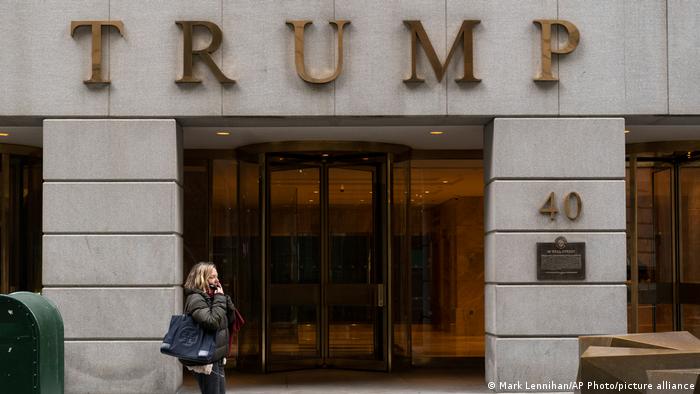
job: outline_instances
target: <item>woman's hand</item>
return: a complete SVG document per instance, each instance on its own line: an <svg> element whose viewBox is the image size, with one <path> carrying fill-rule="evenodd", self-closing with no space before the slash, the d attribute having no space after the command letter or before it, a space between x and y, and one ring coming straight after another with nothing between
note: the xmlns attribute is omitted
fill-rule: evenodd
<svg viewBox="0 0 700 394"><path fill-rule="evenodd" d="M222 286L219 283L215 292L215 294L222 294L223 296L224 292Z"/></svg>

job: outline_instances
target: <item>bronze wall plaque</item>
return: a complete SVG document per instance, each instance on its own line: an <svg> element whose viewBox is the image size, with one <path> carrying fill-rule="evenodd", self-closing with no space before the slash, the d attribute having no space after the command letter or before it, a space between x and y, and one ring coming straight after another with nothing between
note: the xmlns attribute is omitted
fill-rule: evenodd
<svg viewBox="0 0 700 394"><path fill-rule="evenodd" d="M554 243L537 243L537 280L581 280L585 279L585 242L572 243L568 243L565 237L561 236L556 238Z"/></svg>

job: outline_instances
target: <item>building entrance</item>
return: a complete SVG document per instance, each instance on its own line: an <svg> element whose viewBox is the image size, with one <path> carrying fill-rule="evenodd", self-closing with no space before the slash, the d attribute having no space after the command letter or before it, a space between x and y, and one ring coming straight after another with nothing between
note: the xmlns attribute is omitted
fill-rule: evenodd
<svg viewBox="0 0 700 394"><path fill-rule="evenodd" d="M267 155L266 242L267 280L268 370L325 366L386 370L387 285L386 281L387 265L387 162L385 154L305 152Z"/></svg>
<svg viewBox="0 0 700 394"><path fill-rule="evenodd" d="M628 237L628 277L630 285L629 308L629 332L657 332L677 330L685 330L700 336L700 233L700 166L700 141L679 141L675 142L638 144L628 146Z"/></svg>
<svg viewBox="0 0 700 394"><path fill-rule="evenodd" d="M484 282L483 167L480 151L433 152L412 150L406 146L364 142L301 142L270 143L240 147L234 151L186 151L184 166L184 273L197 261L215 261L226 293L231 295L247 322L235 338L229 369L276 371L321 367L384 371L394 371L411 366L482 366L484 354Z"/></svg>
<svg viewBox="0 0 700 394"><path fill-rule="evenodd" d="M29 147L7 144L0 144L0 283L0 293L6 294L17 291L41 291L41 207L42 165L40 148Z"/></svg>

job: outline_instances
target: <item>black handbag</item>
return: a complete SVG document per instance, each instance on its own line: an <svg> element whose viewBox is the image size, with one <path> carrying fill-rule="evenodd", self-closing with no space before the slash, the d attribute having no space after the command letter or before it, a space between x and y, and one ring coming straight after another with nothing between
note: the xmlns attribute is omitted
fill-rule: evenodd
<svg viewBox="0 0 700 394"><path fill-rule="evenodd" d="M208 364L214 362L215 344L215 332L205 330L189 315L172 315L168 331L165 335L160 348L161 353L181 359L190 362L198 364Z"/></svg>

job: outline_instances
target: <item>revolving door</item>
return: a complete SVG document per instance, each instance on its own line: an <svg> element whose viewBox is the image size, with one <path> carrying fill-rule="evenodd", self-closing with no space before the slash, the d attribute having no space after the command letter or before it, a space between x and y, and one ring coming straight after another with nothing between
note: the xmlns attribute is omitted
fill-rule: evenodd
<svg viewBox="0 0 700 394"><path fill-rule="evenodd" d="M393 335L400 330L402 317L392 319L392 307L395 315L401 310L401 300L407 305L410 299L398 297L400 289L409 287L397 283L392 293L392 276L400 278L401 264L396 257L392 260L392 244L400 232L391 211L401 210L405 197L392 197L392 177L409 172L395 169L396 153L334 143L316 146L285 144L284 149L276 150L274 144L240 149L239 161L258 162L259 187L261 286L261 353L264 371L325 367L386 371L391 369ZM404 320L409 321L407 306Z"/></svg>

